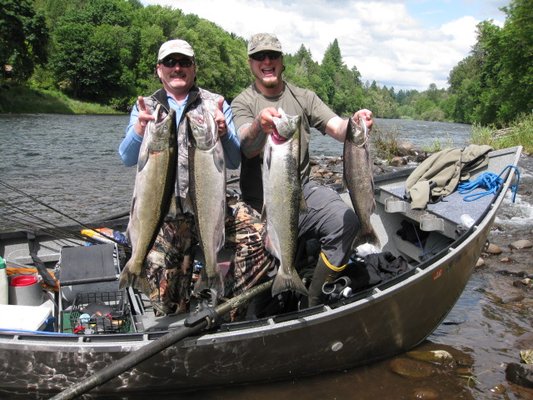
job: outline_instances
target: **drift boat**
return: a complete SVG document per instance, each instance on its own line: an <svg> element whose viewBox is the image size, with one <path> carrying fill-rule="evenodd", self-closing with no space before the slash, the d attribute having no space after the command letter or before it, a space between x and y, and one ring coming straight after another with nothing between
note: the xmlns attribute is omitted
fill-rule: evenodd
<svg viewBox="0 0 533 400"><path fill-rule="evenodd" d="M472 180L487 172L501 175L502 183L494 194L478 196L476 201L468 202L457 191L423 210L412 209L404 197L405 182L412 169L375 177L376 210L371 219L384 250L407 261L408 270L387 281L353 291L323 305L258 319L216 324L201 332L178 341L93 389L90 393L123 395L129 392L183 391L220 386L289 379L359 366L394 356L414 348L432 333L446 317L462 293L484 247L497 212L515 177L515 170L521 151L519 147L489 152L488 165L473 173ZM0 393L25 390L41 395L61 392L133 352L140 353L151 343L184 327L184 316L155 317L147 299L135 290L118 291L117 277L128 255L115 240L93 241L93 245L87 246L88 237L79 239L80 226L0 233L0 254L13 270L45 265L60 280L59 290L43 292L35 305L2 305L2 320L0 332ZM123 231L127 224L127 216L87 224L86 228L107 227L111 233ZM398 233L408 224L419 240L411 241ZM486 192L483 188L477 188L471 194Z"/></svg>

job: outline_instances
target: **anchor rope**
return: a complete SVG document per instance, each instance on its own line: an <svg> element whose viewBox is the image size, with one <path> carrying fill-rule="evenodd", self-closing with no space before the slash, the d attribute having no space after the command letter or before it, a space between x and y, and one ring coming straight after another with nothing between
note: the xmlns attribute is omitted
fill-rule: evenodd
<svg viewBox="0 0 533 400"><path fill-rule="evenodd" d="M511 185L512 199L513 203L515 202L516 194L517 193L520 179L520 171L515 165L508 165L500 172L499 176L491 172L485 172L472 181L467 181L459 183L458 188L458 192L461 194L467 194L478 188L487 189L483 192L475 193L464 196L464 201L470 202L491 194L496 194L501 188L504 182L502 175L508 170L514 170L515 172L516 183Z"/></svg>

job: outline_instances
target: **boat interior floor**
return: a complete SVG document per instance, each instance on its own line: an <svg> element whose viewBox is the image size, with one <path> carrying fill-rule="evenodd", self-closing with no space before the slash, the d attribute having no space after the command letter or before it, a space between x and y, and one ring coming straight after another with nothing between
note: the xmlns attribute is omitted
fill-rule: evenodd
<svg viewBox="0 0 533 400"><path fill-rule="evenodd" d="M458 230L463 215L468 214L474 221L479 218L491 200L491 196L481 197L477 202L465 203L460 193L454 193L441 202L428 205L427 210L411 210L410 205L403 197L404 189L403 182L381 185L376 192L377 207L373 222L382 243L384 252L390 252L392 258L405 260L397 274L415 269L428 257L445 249L464 232ZM123 261L118 246L113 244L99 244L99 245L76 247L65 247L61 252L60 263L60 279L67 284L61 286L60 307L62 311L70 311L78 293L96 291L119 292L117 278ZM138 332L157 331L180 326L184 323L184 314L157 317L148 297L136 289L127 288L127 295L130 318L130 331ZM306 299L289 291L273 298L269 294L255 300L248 308L246 314L240 317L245 320L298 311L306 307ZM352 273L351 278L359 281L352 285L353 292L367 290L395 276L389 275L371 279L379 273L379 266L372 271L368 270ZM300 256L306 266L298 269L305 282L309 284L320 248L317 242L314 246L307 243L306 250ZM201 302L193 297L190 304L191 311L201 306Z"/></svg>

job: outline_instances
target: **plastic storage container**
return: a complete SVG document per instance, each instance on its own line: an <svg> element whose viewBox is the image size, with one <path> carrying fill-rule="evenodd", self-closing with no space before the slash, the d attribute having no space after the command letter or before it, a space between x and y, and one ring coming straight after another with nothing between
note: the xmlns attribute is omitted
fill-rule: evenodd
<svg viewBox="0 0 533 400"><path fill-rule="evenodd" d="M129 332L131 323L131 315L126 293L122 290L113 292L100 292L78 293L70 313L70 324L73 333L84 334L104 334Z"/></svg>

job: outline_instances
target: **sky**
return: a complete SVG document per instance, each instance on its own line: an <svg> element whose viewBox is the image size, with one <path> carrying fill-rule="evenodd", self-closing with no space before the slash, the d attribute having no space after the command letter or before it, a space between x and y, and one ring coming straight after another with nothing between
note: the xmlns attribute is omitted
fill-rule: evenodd
<svg viewBox="0 0 533 400"><path fill-rule="evenodd" d="M248 40L252 34L260 32L274 33L280 40L285 53L293 54L303 45L310 51L314 61L321 62L325 51L332 42L337 39L343 60L349 68L356 67L360 73L363 83L375 81L380 86L394 87L395 91L414 89L424 91L433 83L439 88L448 88L447 79L452 68L468 55L476 41L476 25L483 20L492 20L496 25L503 26L505 14L498 9L509 4L509 0L373 0L369 1L351 0L195 0L144 0L142 4L167 6L180 9L187 14L195 14L216 24L225 30Z"/></svg>

